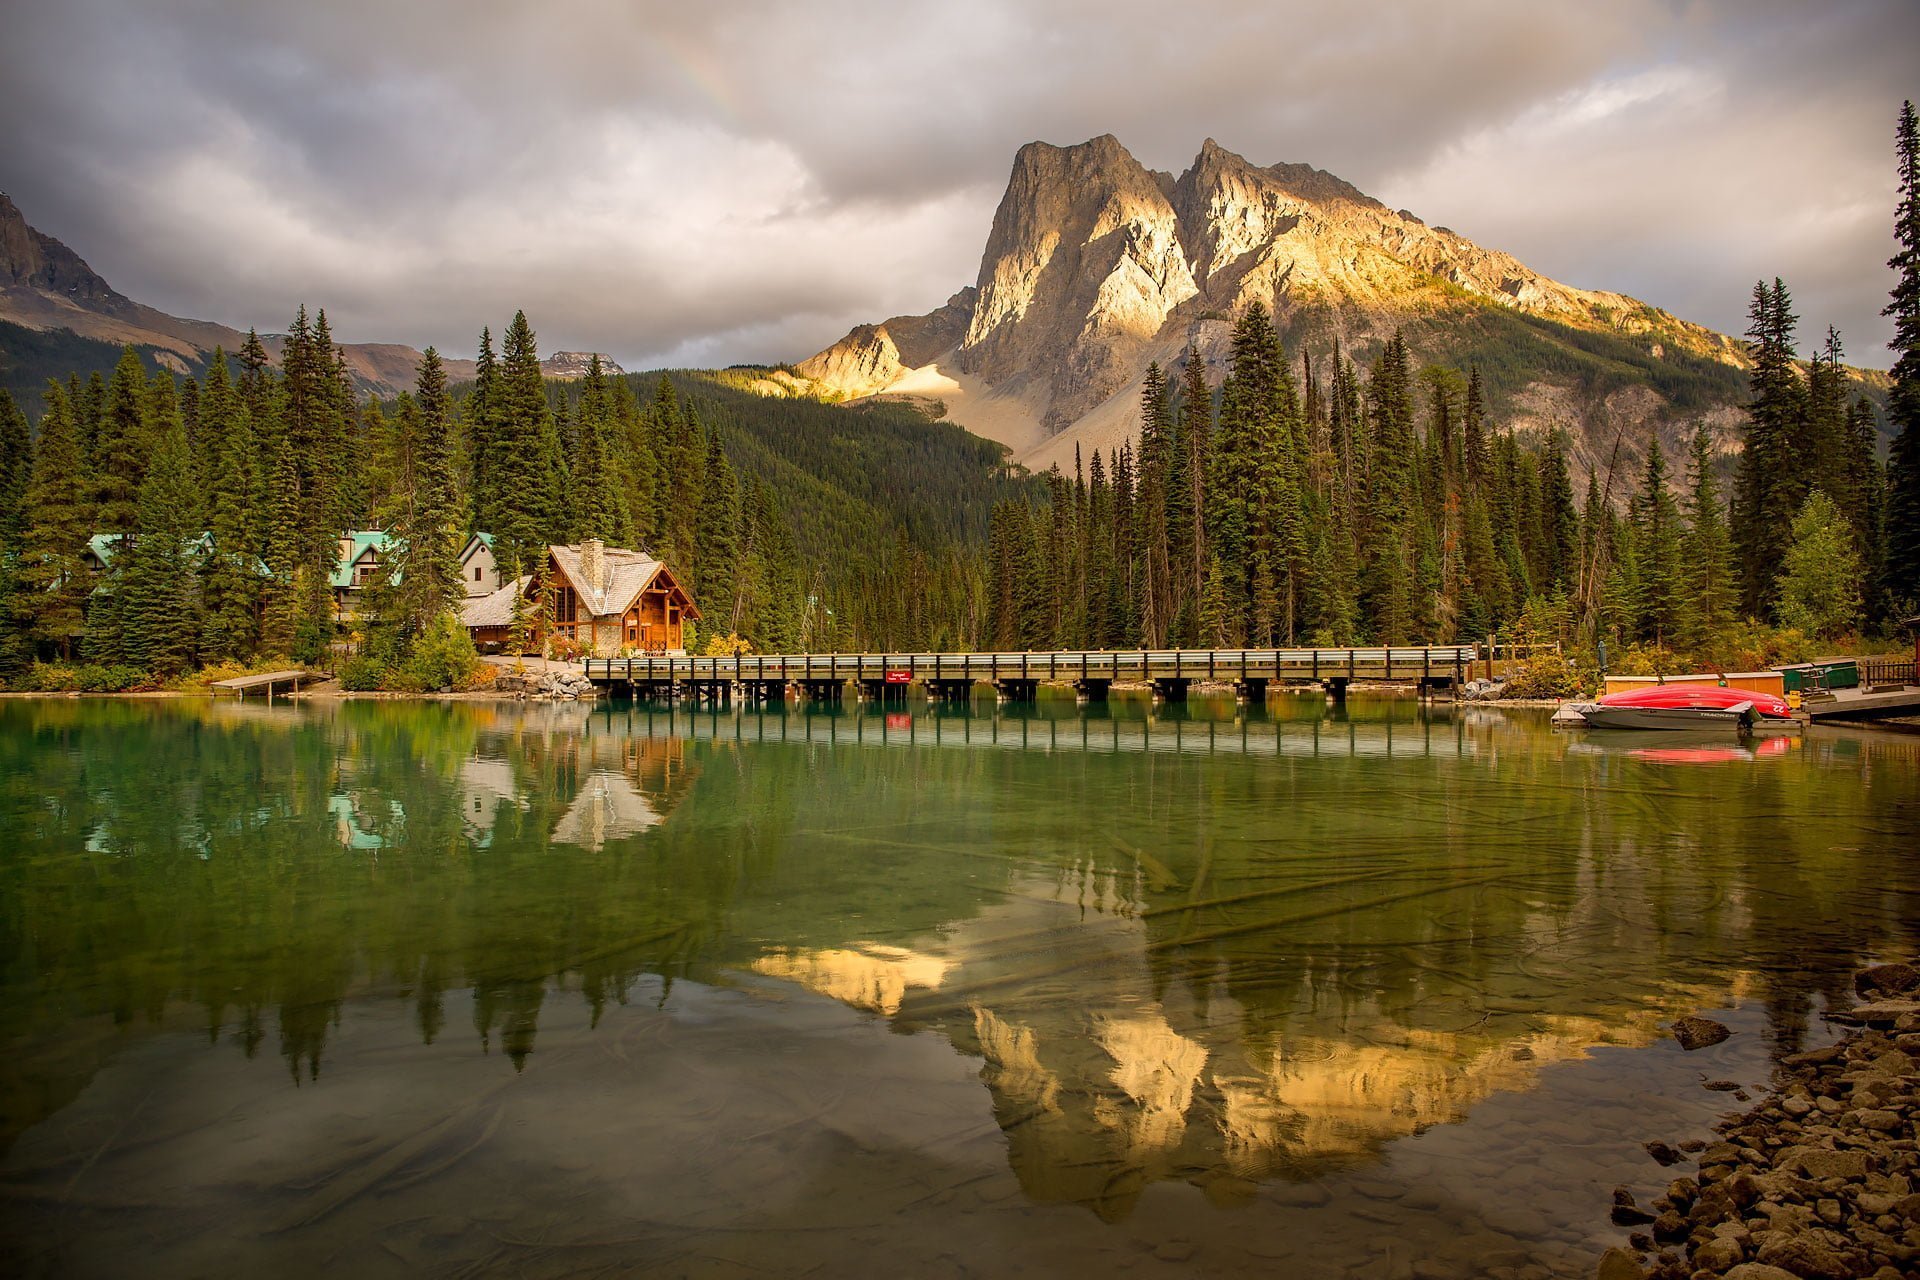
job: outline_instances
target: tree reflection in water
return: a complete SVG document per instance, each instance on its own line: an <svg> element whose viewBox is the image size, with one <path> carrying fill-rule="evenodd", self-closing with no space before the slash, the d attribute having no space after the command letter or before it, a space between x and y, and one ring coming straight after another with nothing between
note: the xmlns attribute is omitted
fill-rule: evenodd
<svg viewBox="0 0 1920 1280"><path fill-rule="evenodd" d="M1784 1052L1862 958L1913 948L1915 869L1899 850L1920 789L1912 740L1825 736L1787 749L1686 758L1552 736L1537 718L1356 700L1338 720L1297 699L1250 716L1203 703L1167 716L1138 707L886 715L415 703L263 706L49 700L0 706L0 947L8 1060L0 1132L7 1148L72 1105L98 1073L152 1035L190 1026L252 1058L271 1033L295 1085L315 1085L351 1027L404 1000L423 1054L347 1065L419 1082L474 1045L525 1073L540 1061L542 1023L583 1008L588 1029L621 1005L674 1010L674 985L823 995L899 1032L930 1030L973 1063L1025 1196L1125 1220L1155 1181L1188 1181L1229 1202L1257 1182L1310 1180L1538 1081L1541 1069L1605 1045L1647 1045L1672 1013L1758 999ZM636 1085L620 1107L666 1105ZM754 1142L800 1131L791 1117Z"/></svg>

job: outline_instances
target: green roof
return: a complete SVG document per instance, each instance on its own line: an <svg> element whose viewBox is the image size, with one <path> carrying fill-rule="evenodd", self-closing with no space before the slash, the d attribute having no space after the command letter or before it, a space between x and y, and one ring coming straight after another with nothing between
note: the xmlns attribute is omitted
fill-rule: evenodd
<svg viewBox="0 0 1920 1280"><path fill-rule="evenodd" d="M385 530L356 530L343 536L351 541L350 550L342 556L330 580L333 587L344 589L354 586L353 567L369 549L376 554L384 552L393 540Z"/></svg>

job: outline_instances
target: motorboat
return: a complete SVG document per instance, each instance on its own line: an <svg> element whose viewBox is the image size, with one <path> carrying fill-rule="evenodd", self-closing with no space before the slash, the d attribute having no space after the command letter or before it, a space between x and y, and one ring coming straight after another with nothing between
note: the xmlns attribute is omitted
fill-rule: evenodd
<svg viewBox="0 0 1920 1280"><path fill-rule="evenodd" d="M1758 727L1784 727L1793 724L1791 706L1781 697L1767 693L1696 683L1674 683L1610 693L1581 713L1590 728L1650 730L1746 730Z"/></svg>

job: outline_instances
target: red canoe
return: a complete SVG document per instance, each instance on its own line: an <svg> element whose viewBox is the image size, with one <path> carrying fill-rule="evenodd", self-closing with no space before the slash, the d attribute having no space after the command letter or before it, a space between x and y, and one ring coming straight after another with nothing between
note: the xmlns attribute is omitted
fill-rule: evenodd
<svg viewBox="0 0 1920 1280"><path fill-rule="evenodd" d="M1732 728L1760 721L1790 721L1791 709L1783 698L1767 693L1702 684L1677 683L1645 687L1606 695L1597 705L1583 713L1589 727L1632 729L1683 729Z"/></svg>

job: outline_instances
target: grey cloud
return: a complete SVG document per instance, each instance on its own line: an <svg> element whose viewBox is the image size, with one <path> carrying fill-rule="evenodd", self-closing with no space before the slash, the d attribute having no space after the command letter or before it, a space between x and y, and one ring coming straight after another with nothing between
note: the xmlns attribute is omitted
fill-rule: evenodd
<svg viewBox="0 0 1920 1280"><path fill-rule="evenodd" d="M34 222L73 245L125 293L180 313L277 328L299 300L326 305L341 336L471 349L477 329L525 306L548 347L599 347L630 364L799 358L861 321L932 307L974 276L991 212L1018 145L1114 133L1149 166L1179 171L1207 135L1261 163L1305 160L1576 284L1627 291L1719 328L1737 330L1751 278L1783 274L1797 290L1808 331L1838 323L1856 360L1884 365L1892 115L1911 92L1920 16L1897 0L1806 6L1741 0L1340 5L987 0L962 6L903 3L558 4L72 0L10 18L0 69L0 179ZM1700 93L1624 107L1550 137L1539 126L1570 98L1667 71Z"/></svg>

